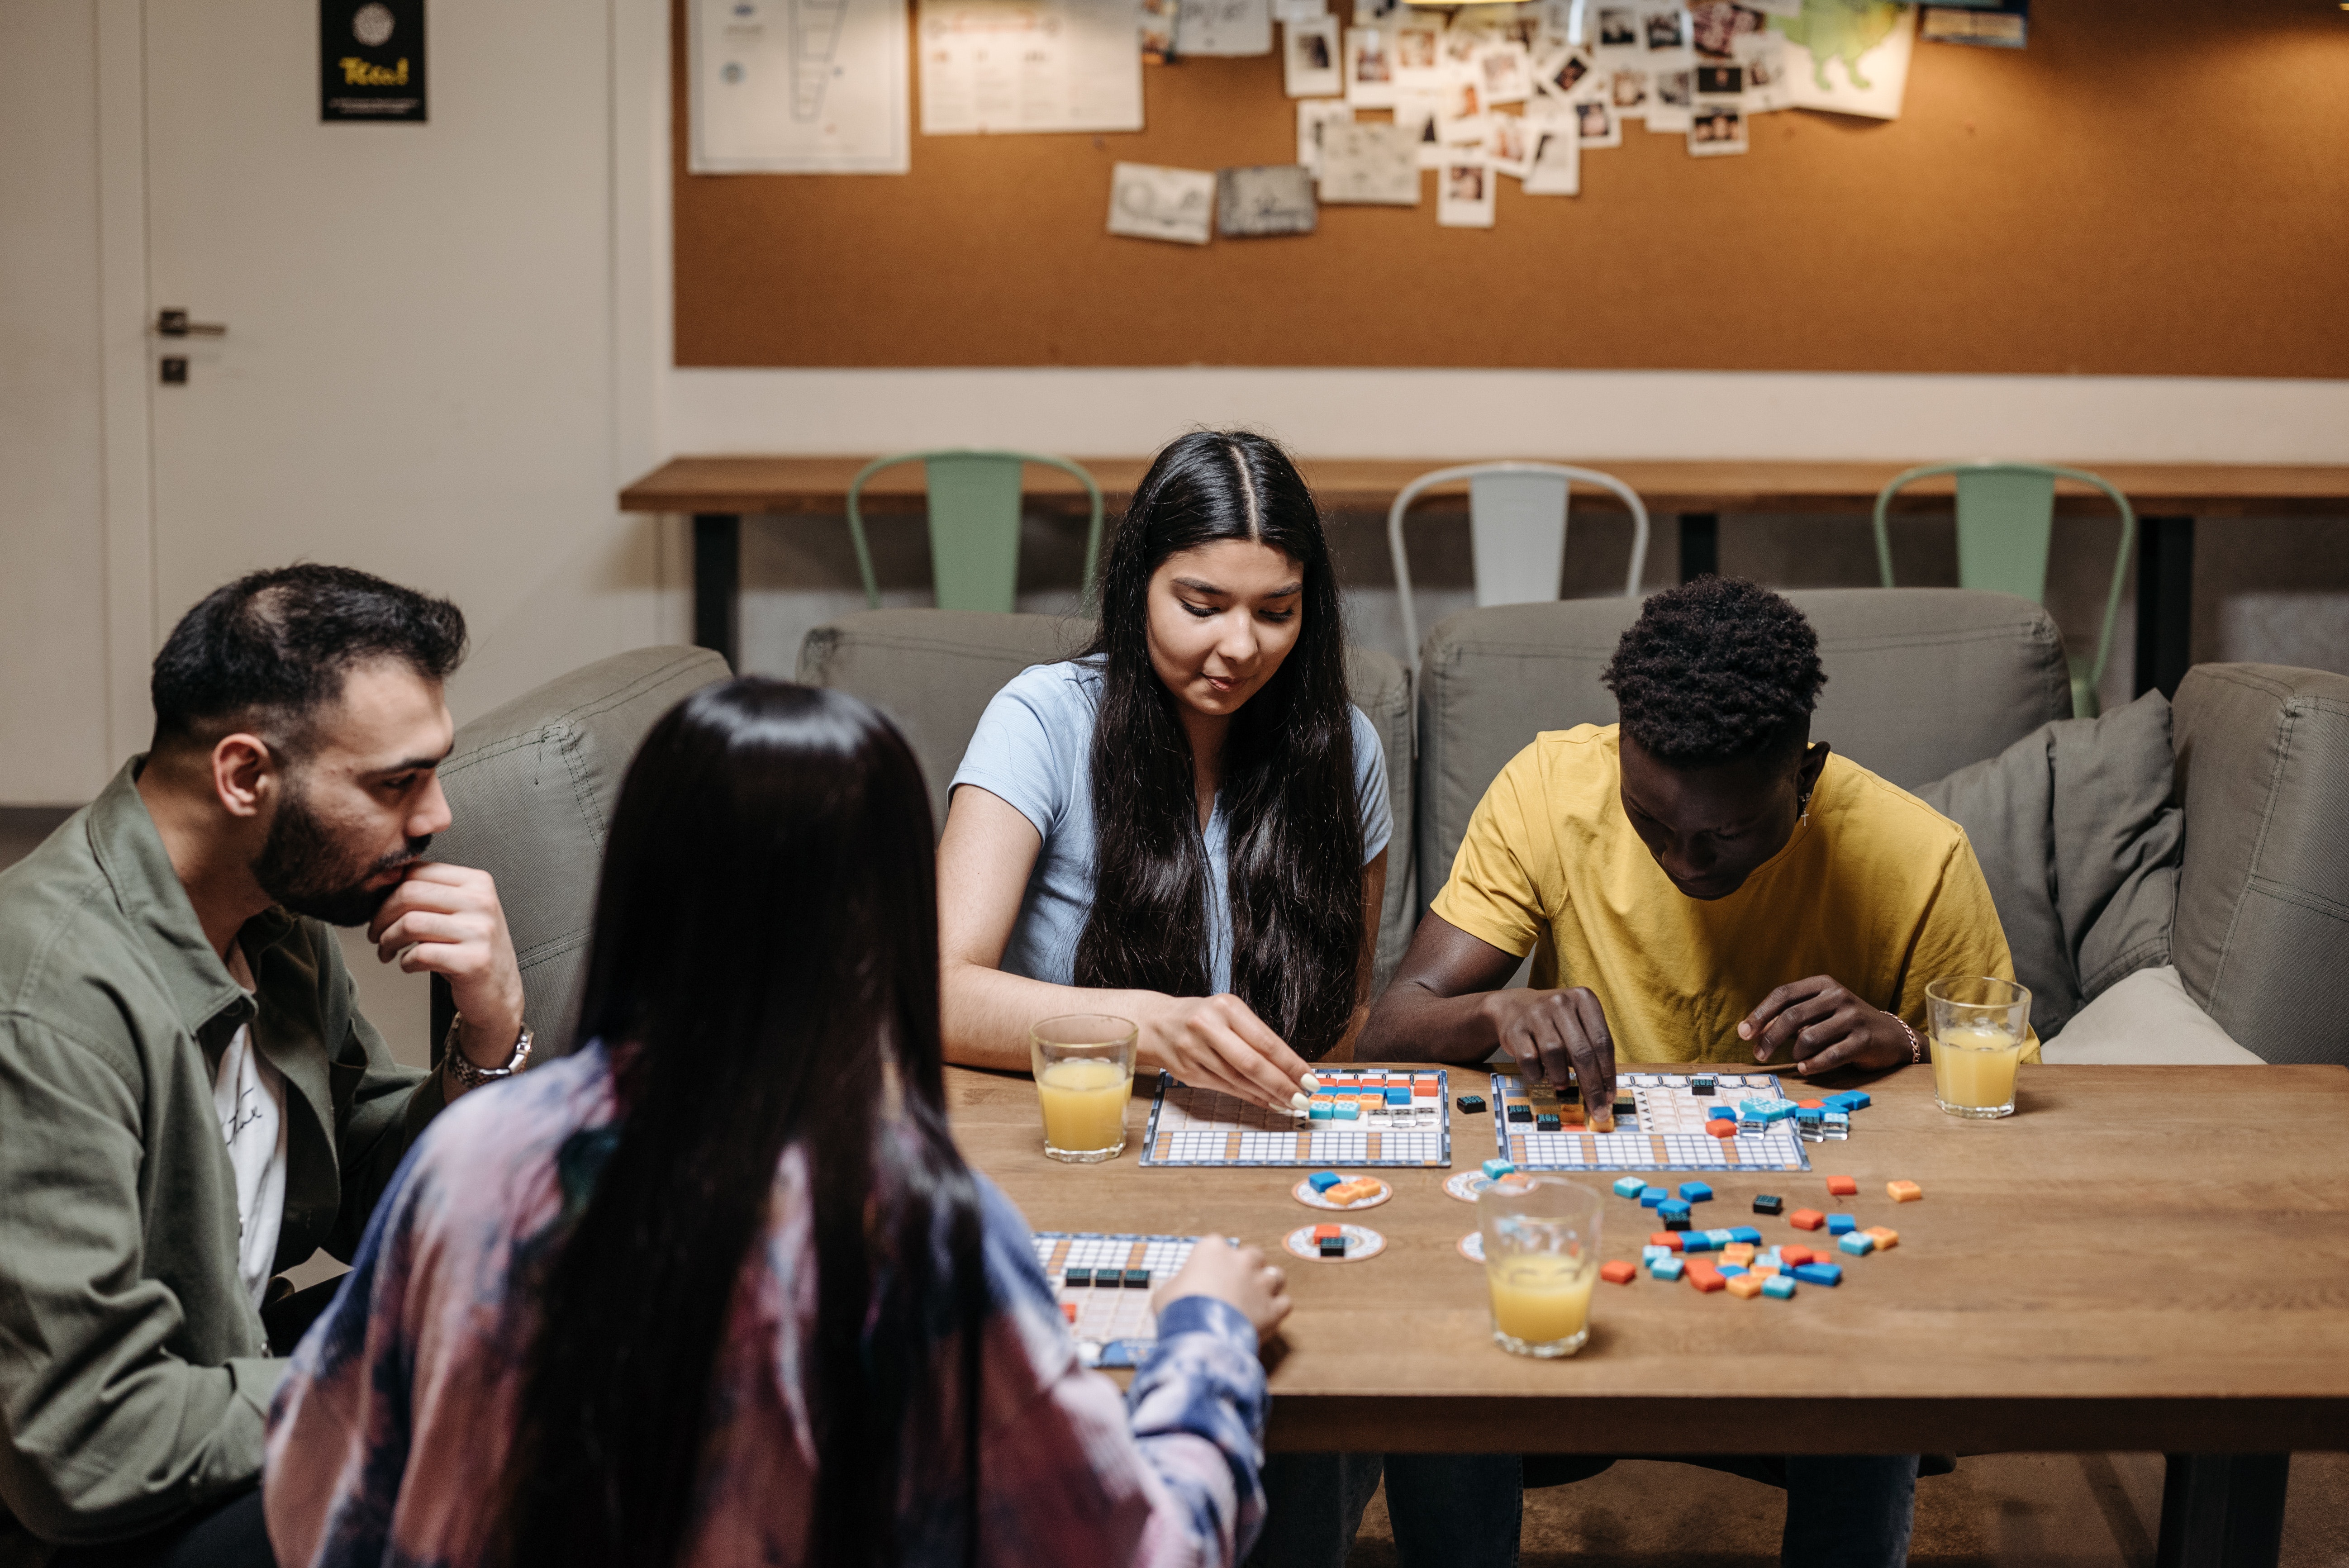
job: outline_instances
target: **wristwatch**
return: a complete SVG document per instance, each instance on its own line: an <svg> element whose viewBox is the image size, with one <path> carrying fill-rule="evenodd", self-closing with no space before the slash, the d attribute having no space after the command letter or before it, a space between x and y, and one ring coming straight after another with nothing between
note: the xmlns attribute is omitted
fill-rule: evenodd
<svg viewBox="0 0 2349 1568"><path fill-rule="evenodd" d="M459 1035L462 1021L461 1014L452 1018L443 1044L443 1066L461 1088L468 1089L513 1076L525 1067L534 1045L534 1031L525 1023L523 1027L515 1049L506 1064L502 1068L486 1068L476 1066L459 1047Z"/></svg>

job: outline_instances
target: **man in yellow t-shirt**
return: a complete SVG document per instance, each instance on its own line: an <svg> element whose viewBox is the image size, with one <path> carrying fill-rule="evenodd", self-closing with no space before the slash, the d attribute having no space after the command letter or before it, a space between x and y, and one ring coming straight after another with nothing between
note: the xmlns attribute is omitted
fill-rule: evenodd
<svg viewBox="0 0 2349 1568"><path fill-rule="evenodd" d="M1482 1060L1500 1047L1533 1076L1561 1083L1572 1067L1596 1122L1612 1110L1615 1060L1777 1063L1806 1077L1839 1067L1885 1067L1927 1060L1925 985L1946 975L2013 975L2011 954L1982 872L1962 830L1910 795L1808 738L1809 717L1823 680L1813 631L1790 603L1751 583L1710 577L1653 598L1623 639L1605 677L1618 696L1620 724L1542 733L1502 770L1475 811L1452 870L1357 1050L1364 1059ZM1499 989L1531 951L1531 988Z"/></svg>
<svg viewBox="0 0 2349 1568"><path fill-rule="evenodd" d="M1885 1067L1927 1060L1925 985L1943 975L2013 975L2010 952L1981 871L1961 830L1904 791L1809 739L1810 717L1825 679L1812 627L1787 600L1749 583L1710 576L1652 597L1620 642L1605 678L1618 698L1619 725L1542 733L1502 770L1475 810L1450 874L1356 1047L1359 1058L1480 1062L1501 1047L1536 1081L1578 1075L1592 1126L1611 1127L1616 1060L1775 1063L1806 1077L1840 1067ZM1919 1457L1911 1454L1693 1461L1782 1482L1788 1495L1781 1559L1787 1568L1899 1568L1906 1560ZM1532 986L1503 989L1528 951ZM1513 1458L1464 1460L1504 1477ZM1527 1462L1521 1472L1533 1485L1552 1468Z"/></svg>

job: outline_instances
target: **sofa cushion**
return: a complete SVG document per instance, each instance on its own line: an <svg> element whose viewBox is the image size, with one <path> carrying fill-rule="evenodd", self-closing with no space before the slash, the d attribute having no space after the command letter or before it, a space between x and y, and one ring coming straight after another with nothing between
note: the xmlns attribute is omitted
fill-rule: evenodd
<svg viewBox="0 0 2349 1568"><path fill-rule="evenodd" d="M2260 1065L2262 1058L2237 1043L2188 995L2175 966L2164 965L2140 969L2112 985L2074 1015L2059 1036L2043 1039L2041 1060L2052 1064L2142 1065Z"/></svg>
<svg viewBox="0 0 2349 1568"><path fill-rule="evenodd" d="M2186 845L2173 948L2185 989L2235 1038L2270 1062L2349 1062L2349 676L2316 670L2240 664L2195 665L2180 684L2176 698L2178 786L2186 813Z"/></svg>
<svg viewBox="0 0 2349 1568"><path fill-rule="evenodd" d="M2042 607L2013 596L1954 589L1800 590L1786 594L1816 627L1828 679L1814 719L1813 736L1899 785L1912 789L1998 751L2039 725L2070 714L2069 675L2059 631ZM1505 763L1541 731L1616 721L1616 701L1599 679L1640 603L1608 598L1473 610L1448 617L1431 630L1422 652L1419 679L1419 876L1422 908L1444 884L1473 809Z"/></svg>
<svg viewBox="0 0 2349 1568"><path fill-rule="evenodd" d="M520 965L531 1019L549 1056L571 1048L608 820L627 767L651 725L685 696L729 675L724 659L709 650L672 646L638 649L589 664L483 715L460 728L440 775L451 807L452 826L435 841L435 856L488 871L494 876ZM444 1026L445 991L436 987L435 1053Z"/></svg>
<svg viewBox="0 0 2349 1568"><path fill-rule="evenodd" d="M1071 657L1092 639L1092 623L1061 617L927 609L900 609L853 613L811 630L801 647L797 676L805 684L839 687L874 704L897 725L916 754L931 792L935 820L942 832L951 779L988 700L1022 668ZM1388 877L1374 982L1382 986L1408 944L1414 904L1411 861L1413 789L1409 678L1399 661L1375 650L1350 646L1346 656L1350 694L1381 736L1396 832L1388 852Z"/></svg>
<svg viewBox="0 0 2349 1568"><path fill-rule="evenodd" d="M2134 971L2168 962L2184 826L2182 811L2172 802L2171 710L2158 691L2100 718L2060 720L2042 727L2002 752L1917 790L1919 797L1963 826L1982 865L2013 952L2017 979L2033 992L2032 1022L2044 1039L2053 1037L2088 1002Z"/></svg>

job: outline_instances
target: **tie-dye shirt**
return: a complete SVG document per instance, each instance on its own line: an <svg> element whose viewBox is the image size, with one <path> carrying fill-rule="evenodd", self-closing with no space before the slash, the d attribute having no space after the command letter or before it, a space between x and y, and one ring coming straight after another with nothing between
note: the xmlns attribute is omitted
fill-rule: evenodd
<svg viewBox="0 0 2349 1568"><path fill-rule="evenodd" d="M465 1568L485 1559L533 1311L509 1311L517 1253L525 1255L562 1212L557 1154L575 1134L614 1122L613 1080L605 1051L595 1047L462 1099L435 1119L382 1197L340 1294L302 1343L271 1410L264 1498L277 1559L283 1565L409 1564ZM1254 1331L1243 1314L1218 1299L1185 1297L1161 1315L1159 1345L1126 1393L1081 1364L1017 1209L982 1178L985 1266L991 1301L982 1353L978 1562L1001 1565L1232 1564L1252 1542L1262 1520L1261 1435L1268 1398ZM742 1277L716 1366L713 1422L681 1562L698 1568L803 1563L818 1456L796 1368L814 1335L814 1253L803 1166L795 1151L781 1162L769 1223ZM908 1565L965 1562L960 1495L908 1497L897 1532ZM934 1363L950 1385L959 1358L945 1345Z"/></svg>

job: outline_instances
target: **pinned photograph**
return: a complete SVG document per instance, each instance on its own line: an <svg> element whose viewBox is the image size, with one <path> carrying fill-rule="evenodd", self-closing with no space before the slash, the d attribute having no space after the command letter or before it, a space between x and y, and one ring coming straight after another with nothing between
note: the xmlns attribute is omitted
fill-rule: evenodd
<svg viewBox="0 0 2349 1568"><path fill-rule="evenodd" d="M1496 172L1523 180L1527 171L1532 153L1531 123L1518 116L1495 114L1489 117L1484 150L1488 166Z"/></svg>
<svg viewBox="0 0 2349 1568"><path fill-rule="evenodd" d="M1434 94L1399 92L1393 114L1393 123L1407 133L1414 148L1416 166L1422 170L1437 169L1444 159L1445 149L1437 124L1440 105Z"/></svg>
<svg viewBox="0 0 2349 1568"><path fill-rule="evenodd" d="M1647 128L1651 133L1682 134L1690 128L1690 107L1693 99L1692 86L1693 69L1684 68L1657 73L1653 79L1651 96L1646 119Z"/></svg>
<svg viewBox="0 0 2349 1568"><path fill-rule="evenodd" d="M1635 67L1623 67L1612 72L1606 100L1616 109L1619 119L1645 118L1652 89L1651 73Z"/></svg>
<svg viewBox="0 0 2349 1568"><path fill-rule="evenodd" d="M1597 99L1587 99L1574 105L1576 131L1582 149L1609 149L1620 147L1622 135L1621 122L1609 104Z"/></svg>
<svg viewBox="0 0 2349 1568"><path fill-rule="evenodd" d="M1201 245L1209 243L1217 178L1210 171L1120 162L1112 166L1108 230L1112 234Z"/></svg>
<svg viewBox="0 0 2349 1568"><path fill-rule="evenodd" d="M1327 15L1312 20L1284 23L1284 84L1287 96L1293 98L1339 96L1344 91L1340 61L1339 25L1335 17Z"/></svg>
<svg viewBox="0 0 2349 1568"><path fill-rule="evenodd" d="M1449 159L1438 170L1438 224L1446 227L1492 228L1495 222L1495 197L1497 176L1477 159Z"/></svg>
<svg viewBox="0 0 2349 1568"><path fill-rule="evenodd" d="M1532 146L1526 171L1522 180L1522 189L1526 195L1578 195L1579 191L1579 139L1572 124L1563 119L1556 120L1537 120L1529 123Z"/></svg>
<svg viewBox="0 0 2349 1568"><path fill-rule="evenodd" d="M1326 0L1272 0L1272 14L1275 20L1284 22L1309 22L1319 20L1330 15Z"/></svg>
<svg viewBox="0 0 2349 1568"><path fill-rule="evenodd" d="M1676 5L1643 8L1640 16L1644 46L1650 53L1682 50L1690 46L1689 14Z"/></svg>
<svg viewBox="0 0 2349 1568"><path fill-rule="evenodd" d="M1321 150L1326 143L1328 128L1332 125L1350 122L1354 115L1351 106L1340 99L1308 99L1297 104L1297 163L1310 171L1318 172L1320 165Z"/></svg>
<svg viewBox="0 0 2349 1568"><path fill-rule="evenodd" d="M1505 43L1480 50L1474 59L1475 76L1486 106L1524 102L1532 93L1531 61L1525 48L1516 43Z"/></svg>
<svg viewBox="0 0 2349 1568"><path fill-rule="evenodd" d="M1323 204L1376 204L1417 207L1421 195L1421 176L1417 152L1417 134L1408 126L1381 123L1333 123L1324 129L1319 193Z"/></svg>
<svg viewBox="0 0 2349 1568"><path fill-rule="evenodd" d="M1545 57L1537 71L1536 87L1542 95L1560 100L1569 100L1584 95L1599 80L1591 57L1581 48L1567 48Z"/></svg>
<svg viewBox="0 0 2349 1568"><path fill-rule="evenodd" d="M1312 175L1300 164L1227 168L1217 171L1216 228L1226 238L1310 234L1316 228L1317 211Z"/></svg>
<svg viewBox="0 0 2349 1568"><path fill-rule="evenodd" d="M1480 85L1475 77L1469 77L1453 83L1438 95L1439 114L1444 119L1454 122L1475 119L1485 112L1486 106Z"/></svg>
<svg viewBox="0 0 2349 1568"><path fill-rule="evenodd" d="M1713 0L1689 7L1691 43L1699 57L1723 61L1733 57L1739 38L1760 34L1767 26L1764 14L1749 5L1726 3L1723 0Z"/></svg>
<svg viewBox="0 0 2349 1568"><path fill-rule="evenodd" d="M1635 8L1603 6L1598 12L1598 46L1603 48L1636 48L1640 46L1642 38L1640 12Z"/></svg>
<svg viewBox="0 0 2349 1568"><path fill-rule="evenodd" d="M1353 0L1352 12L1352 24L1357 26L1379 26L1392 23L1402 7L1401 0Z"/></svg>
<svg viewBox="0 0 2349 1568"><path fill-rule="evenodd" d="M1178 57L1261 57L1272 52L1273 37L1268 0L1182 0L1175 24L1175 53Z"/></svg>
<svg viewBox="0 0 2349 1568"><path fill-rule="evenodd" d="M1792 96L1787 79L1786 53L1782 41L1775 33L1765 33L1740 40L1739 51L1745 74L1744 105L1749 114L1781 110L1792 106Z"/></svg>
<svg viewBox="0 0 2349 1568"><path fill-rule="evenodd" d="M1442 57L1443 29L1442 23L1415 17L1398 24L1393 31L1392 43L1397 88L1403 90L1432 90L1443 86L1445 77Z"/></svg>
<svg viewBox="0 0 2349 1568"><path fill-rule="evenodd" d="M1744 153L1749 150L1747 129L1743 107L1735 102L1700 99L1692 106L1687 139L1689 154L1699 157Z"/></svg>
<svg viewBox="0 0 2349 1568"><path fill-rule="evenodd" d="M1175 41L1178 26L1179 0L1139 0L1140 37L1142 54L1145 64L1169 64L1176 57Z"/></svg>
<svg viewBox="0 0 2349 1568"><path fill-rule="evenodd" d="M1742 66L1701 64L1694 68L1694 91L1697 96L1706 98L1741 98L1745 90L1745 70Z"/></svg>
<svg viewBox="0 0 2349 1568"><path fill-rule="evenodd" d="M1384 29L1359 26L1348 28L1344 36L1345 98L1353 107L1368 108L1392 108L1396 96L1395 64L1392 41Z"/></svg>
<svg viewBox="0 0 2349 1568"><path fill-rule="evenodd" d="M1521 5L1507 8L1516 13L1506 18L1500 29L1504 41L1513 43L1525 51L1530 57L1546 31L1537 5Z"/></svg>

